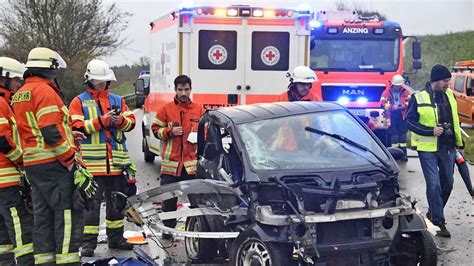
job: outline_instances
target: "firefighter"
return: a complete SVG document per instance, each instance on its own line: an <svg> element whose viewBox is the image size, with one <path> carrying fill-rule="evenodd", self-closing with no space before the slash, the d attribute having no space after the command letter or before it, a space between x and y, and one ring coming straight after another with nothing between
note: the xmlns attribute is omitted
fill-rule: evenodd
<svg viewBox="0 0 474 266"><path fill-rule="evenodd" d="M28 212L24 200L30 195L21 195L25 192L21 186L26 186L24 176L20 168L22 165L22 151L20 145L20 141L14 116L9 104L12 96L21 86L25 66L16 60L6 57L0 57L0 265L15 265L14 256L18 265L34 265L32 236L33 224L33 216Z"/></svg>
<svg viewBox="0 0 474 266"><path fill-rule="evenodd" d="M33 240L35 264L52 265L80 265L80 260L78 252L83 229L83 201L92 197L96 186L91 179L77 171L76 162L74 139L69 120L69 113L61 98L60 88L56 80L56 76L60 68L66 68L66 64L58 53L48 48L38 47L30 51L24 75L25 83L14 95L11 102L17 121L19 134L22 140L24 153L23 158L26 173L31 184L34 215Z"/></svg>
<svg viewBox="0 0 474 266"><path fill-rule="evenodd" d="M70 109L73 129L85 133L86 138L81 144L81 149L84 162L98 184L99 188L94 201L95 207L91 210L85 212L84 238L82 243L81 256L92 257L97 246L97 239L99 231L100 213L100 204L105 193L106 204L106 231L108 238L108 247L114 249L129 250L133 249L133 245L127 242L123 236L124 228L124 215L114 208L111 202L111 193L117 191L133 196L136 192L134 175L136 167L131 163L126 144L126 138L124 133L132 130L135 125L135 117L121 97L109 91L109 86L112 81L116 81L115 74L105 61L94 59L89 62L84 76L87 88L84 92L74 98L70 105Z"/></svg>
<svg viewBox="0 0 474 266"><path fill-rule="evenodd" d="M399 74L393 76L390 87L383 92L380 100L380 104L387 113L388 117L386 118L390 119L390 127L389 129L391 137L391 146L402 149L404 153L404 157L399 160L403 161L407 161L407 129L406 116L410 94L409 90L405 88L405 79Z"/></svg>
<svg viewBox="0 0 474 266"><path fill-rule="evenodd" d="M290 84L288 86L288 91L284 92L278 96L277 102L281 102L306 101L321 101L320 97L311 91L312 83L317 82L317 77L314 71L308 67L304 66L298 66L294 68L292 73L287 74L290 80Z"/></svg>
<svg viewBox="0 0 474 266"><path fill-rule="evenodd" d="M160 184L165 185L194 178L196 172L197 156L196 152L197 148L197 136L198 122L204 111L202 106L192 102L190 98L191 90L191 79L185 75L180 75L174 79L175 90L176 94L173 101L165 104L161 108L157 113L152 125L152 130L155 136L164 142L161 154L162 158L160 177ZM164 212L169 211L175 211L177 208L177 198L162 201L162 209ZM176 220L164 220L163 224L168 227L174 228L176 225ZM172 239L172 235L168 234L163 234L163 238L168 240Z"/></svg>

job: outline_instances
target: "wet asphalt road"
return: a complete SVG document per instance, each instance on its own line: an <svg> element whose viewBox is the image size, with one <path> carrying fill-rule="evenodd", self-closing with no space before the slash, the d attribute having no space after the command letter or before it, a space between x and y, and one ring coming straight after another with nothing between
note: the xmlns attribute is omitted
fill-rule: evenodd
<svg viewBox="0 0 474 266"><path fill-rule="evenodd" d="M453 236L449 239L434 237L438 250L438 265L473 265L474 255L474 204L463 183L459 173L455 172L454 183L454 188L445 211L448 228ZM159 166L158 159L153 163L145 163L141 149L142 134L141 129L142 110L135 110L137 121L137 127L127 135L127 143L132 160L137 166L137 176L139 191L144 191L158 186ZM411 196L418 201L417 208L424 215L428 209L425 193L425 183L416 153L410 151L410 160L406 163L400 163L400 187L402 192ZM162 243L167 248L166 252L150 239L147 245L135 246L141 248L153 257L160 264L179 264L186 263L186 257L183 239ZM87 259L82 261L90 261L94 259L115 256L134 256L132 251L109 251L106 244L100 244L96 251L96 257ZM142 231L141 229L130 223L126 222L126 230ZM437 229L426 219L429 231L434 235ZM471 178L474 183L474 166L470 165ZM106 228L102 221L101 229Z"/></svg>

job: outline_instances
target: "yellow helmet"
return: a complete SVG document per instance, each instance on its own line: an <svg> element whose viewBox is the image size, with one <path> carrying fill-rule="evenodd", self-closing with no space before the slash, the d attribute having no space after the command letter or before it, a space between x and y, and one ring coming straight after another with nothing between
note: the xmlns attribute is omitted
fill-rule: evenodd
<svg viewBox="0 0 474 266"><path fill-rule="evenodd" d="M24 73L26 69L24 64L12 58L6 57L0 57L0 76L8 78L18 78L23 79L23 73Z"/></svg>
<svg viewBox="0 0 474 266"><path fill-rule="evenodd" d="M26 65L27 68L43 68L52 69L65 68L67 67L66 63L60 55L56 52L48 48L40 47L36 47L31 50L28 55L28 59Z"/></svg>

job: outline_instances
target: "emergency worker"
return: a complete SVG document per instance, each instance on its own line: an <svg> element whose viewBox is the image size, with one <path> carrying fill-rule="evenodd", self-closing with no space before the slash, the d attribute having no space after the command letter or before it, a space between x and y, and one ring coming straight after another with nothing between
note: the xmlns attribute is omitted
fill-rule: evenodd
<svg viewBox="0 0 474 266"><path fill-rule="evenodd" d="M161 108L157 113L152 125L152 130L155 136L163 142L163 147L161 151L162 162L160 176L160 184L165 185L181 181L193 179L195 177L197 161L197 133L199 120L205 111L202 106L191 101L190 96L192 88L191 85L191 79L185 75L180 75L174 79L175 90L176 94L173 101L165 104ZM162 201L162 211L175 211L177 208L177 198ZM163 220L165 226L173 228L176 226L176 219L171 220ZM163 238L168 240L172 239L172 235L164 233Z"/></svg>
<svg viewBox="0 0 474 266"><path fill-rule="evenodd" d="M287 91L279 95L277 101L280 102L307 101L321 101L320 97L315 94L311 91L312 83L317 81L317 77L314 71L308 67L304 66L296 66L292 73L288 73L286 77L289 77L290 83ZM293 151L301 148L301 144L297 144L308 137L308 133L303 128L308 124L303 121L295 121L293 120L284 124L271 136L267 142L272 149L279 150ZM304 134L304 138L300 135Z"/></svg>
<svg viewBox="0 0 474 266"><path fill-rule="evenodd" d="M21 82L25 70L25 66L16 60L6 57L0 57L0 265L15 265L15 258L18 265L34 265L32 236L33 226L33 216L26 209L25 202L25 198L30 196L21 194L27 192L20 187L28 185L20 183L26 181L20 169L22 166L22 151L15 118L9 104L11 100L11 96L21 87Z"/></svg>
<svg viewBox="0 0 474 266"><path fill-rule="evenodd" d="M290 73L287 74L290 80L290 84L288 86L288 90L279 95L276 102L282 102L305 101L321 101L320 97L311 91L312 85L316 80L317 82L317 77L314 71L308 67L304 66L297 66L290 75Z"/></svg>
<svg viewBox="0 0 474 266"><path fill-rule="evenodd" d="M76 164L74 137L71 129L68 110L62 101L60 88L56 80L56 76L60 68L66 68L66 64L58 53L48 48L38 47L30 51L26 65L27 69L24 74L25 83L12 98L12 106L17 119L18 129L24 149L23 159L26 173L31 184L34 215L33 239L35 264L52 265L79 265L80 261L78 252L83 229L83 201L90 198L94 193L95 187L93 181L81 172Z"/></svg>
<svg viewBox="0 0 474 266"><path fill-rule="evenodd" d="M104 193L106 202L106 231L108 238L108 247L114 249L129 250L133 249L133 245L127 242L123 236L124 228L124 215L113 207L111 200L111 192L118 191L130 196L136 194L135 177L135 166L131 163L126 144L125 132L131 131L135 125L135 118L123 99L109 90L110 83L116 80L115 74L105 61L94 59L89 62L84 76L86 81L87 89L71 101L70 108L73 129L85 133L86 138L81 144L82 155L87 168L93 175L95 180L99 185L92 210L86 210L85 215L84 237L81 252L81 256L92 257L97 246L97 238L99 233L100 213L100 206Z"/></svg>
<svg viewBox="0 0 474 266"><path fill-rule="evenodd" d="M407 120L408 128L412 131L411 140L411 144L418 152L420 162L426 183L426 194L429 207L427 218L436 226L440 228L436 235L443 237L450 237L451 235L446 226L446 222L444 214L444 208L450 196L453 186L453 177L456 149L457 148L462 155L464 152L456 101L454 96L452 90L448 88L451 77L451 72L444 66L440 65L436 65L431 69L430 82L426 85L425 89L414 94L410 101L407 116Z"/></svg>
<svg viewBox="0 0 474 266"><path fill-rule="evenodd" d="M390 118L390 124L391 146L402 149L404 153L404 157L399 160L407 161L407 130L406 117L408 106L408 102L410 95L409 90L404 87L405 81L403 77L397 74L393 76L390 87L383 92L380 100L380 104L387 114L389 120Z"/></svg>

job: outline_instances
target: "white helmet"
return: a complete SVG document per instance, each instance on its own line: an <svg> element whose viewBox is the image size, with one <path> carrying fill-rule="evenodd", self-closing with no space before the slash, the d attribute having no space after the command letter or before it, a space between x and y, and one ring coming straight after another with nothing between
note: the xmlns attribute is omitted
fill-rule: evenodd
<svg viewBox="0 0 474 266"><path fill-rule="evenodd" d="M405 81L402 75L396 74L398 75L394 75L391 81L392 85L399 86L403 85L404 83L405 85Z"/></svg>
<svg viewBox="0 0 474 266"><path fill-rule="evenodd" d="M86 71L84 75L84 78L89 81L95 80L96 81L116 81L116 79L115 75L113 71L106 62L97 59L93 59L88 63Z"/></svg>
<svg viewBox="0 0 474 266"><path fill-rule="evenodd" d="M18 78L23 79L23 74L26 70L25 65L14 59L7 57L0 57L0 72L1 70L0 76L8 78Z"/></svg>
<svg viewBox="0 0 474 266"><path fill-rule="evenodd" d="M308 67L306 66L298 66L294 68L293 72L290 76L290 82L295 83L312 83L318 80L316 75L314 71Z"/></svg>
<svg viewBox="0 0 474 266"><path fill-rule="evenodd" d="M43 68L52 69L65 68L67 67L66 63L60 55L56 52L48 48L38 47L31 50L28 55L28 59L26 65L27 68Z"/></svg>

